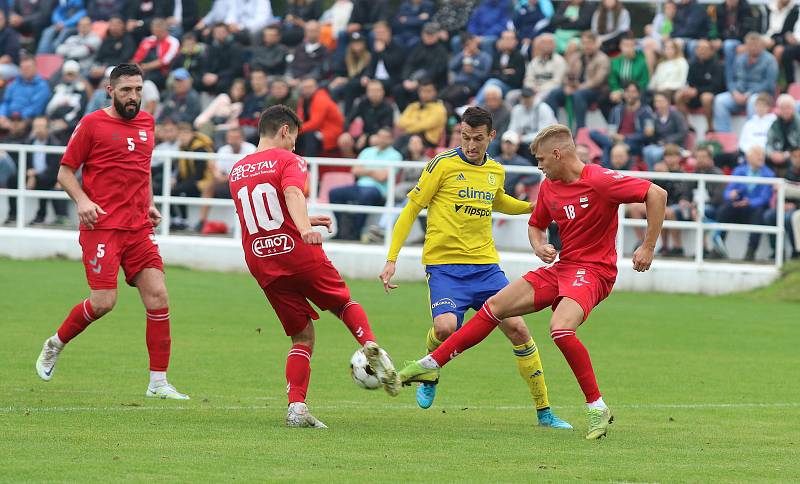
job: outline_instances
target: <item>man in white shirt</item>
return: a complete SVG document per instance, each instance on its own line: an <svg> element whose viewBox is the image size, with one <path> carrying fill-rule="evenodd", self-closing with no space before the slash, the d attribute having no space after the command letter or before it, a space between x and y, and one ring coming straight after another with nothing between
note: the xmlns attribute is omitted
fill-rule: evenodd
<svg viewBox="0 0 800 484"><path fill-rule="evenodd" d="M553 34L546 33L538 36L534 41L534 48L533 57L527 66L523 86L532 89L536 92L539 99L544 99L553 88L562 86L567 70L567 65L565 59L555 51L556 47L555 39Z"/></svg>
<svg viewBox="0 0 800 484"><path fill-rule="evenodd" d="M508 130L518 134L522 143L520 146L520 154L530 159L530 153L529 146L535 138L539 131L548 126L559 123L552 109L548 104L541 100L537 101L534 90L525 86L521 91L520 103L514 106L511 111L510 120Z"/></svg>
<svg viewBox="0 0 800 484"><path fill-rule="evenodd" d="M231 32L241 40L260 37L262 31L266 26L276 22L270 0L215 0L208 14L200 20L195 29L204 31L204 35L208 35L206 30L215 24L221 22L226 24Z"/></svg>
<svg viewBox="0 0 800 484"><path fill-rule="evenodd" d="M755 113L745 123L740 133L738 146L741 153L747 153L752 146L759 145L762 149L766 148L769 129L777 117L772 111L772 98L769 94L763 93L757 97L755 104Z"/></svg>

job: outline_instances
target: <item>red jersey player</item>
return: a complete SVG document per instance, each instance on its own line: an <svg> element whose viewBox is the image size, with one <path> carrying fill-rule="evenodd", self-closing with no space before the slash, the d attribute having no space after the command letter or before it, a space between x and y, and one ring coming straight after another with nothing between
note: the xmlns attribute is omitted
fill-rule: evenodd
<svg viewBox="0 0 800 484"><path fill-rule="evenodd" d="M76 204L81 225L79 238L90 292L89 298L76 305L53 336L46 340L36 364L37 373L45 381L50 381L58 357L64 346L93 322L113 310L117 296L117 277L120 265L124 270L127 284L137 287L146 310L146 344L149 352L150 380L145 396L169 399L189 399L168 383L166 375L171 346L167 289L165 285L162 262L152 229L162 219L152 200L150 165L154 141L154 122L151 115L140 110L143 74L136 64L120 64L111 71L108 91L113 101L111 106L85 116L73 133L61 162L58 181ZM77 180L75 173L80 167L82 171L83 185Z"/></svg>
<svg viewBox="0 0 800 484"><path fill-rule="evenodd" d="M262 113L259 125L260 140L256 153L247 156L235 164L230 173L230 192L233 196L242 231L242 240L247 266L270 302L292 343L287 359L286 368L289 405L286 426L326 428L324 424L311 415L305 402L310 376L310 360L315 340L313 323L319 316L311 306L309 300L321 309L330 311L342 320L364 350L365 355L389 395L396 396L400 387L400 381L388 355L377 345L366 315L360 305L351 299L348 288L321 248L322 236L311 226L326 226L330 231L331 219L326 216L308 216L303 192L307 177L306 161L292 152L302 122L289 107L278 105L267 109Z"/></svg>
<svg viewBox="0 0 800 484"><path fill-rule="evenodd" d="M585 165L578 159L570 130L561 124L543 129L531 145L531 150L546 178L541 187L536 205L529 222L529 238L535 253L541 260L550 265L531 272L507 286L486 302L481 309L462 329L451 336L435 351L421 360L407 364L399 373L403 383L435 381L441 367L454 357L483 340L505 318L532 313L548 307L554 308L550 326L552 338L570 365L586 398L589 423L588 439L596 439L605 435L613 417L600 394L588 352L575 334L576 329L585 321L593 308L609 295L617 275L615 241L618 223L618 205L643 201L646 205L648 226L644 243L633 253L633 268L640 272L648 270L653 260L654 248L664 220L666 191L648 181L625 176L596 165ZM560 255L546 240L546 229L552 220L557 223L563 246Z"/></svg>

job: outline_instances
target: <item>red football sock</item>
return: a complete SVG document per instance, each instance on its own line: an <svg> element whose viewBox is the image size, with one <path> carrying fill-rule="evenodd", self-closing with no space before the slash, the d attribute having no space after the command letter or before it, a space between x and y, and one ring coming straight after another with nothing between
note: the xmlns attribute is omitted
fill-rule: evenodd
<svg viewBox="0 0 800 484"><path fill-rule="evenodd" d="M569 329L551 330L551 336L555 343L563 354L574 374L585 396L587 404L593 402L601 397L598 387L588 351L575 334L575 330Z"/></svg>
<svg viewBox="0 0 800 484"><path fill-rule="evenodd" d="M497 326L501 321L494 316L488 306L485 303L482 308L464 325L457 331L448 337L430 356L441 366L444 366L449 360L485 339Z"/></svg>
<svg viewBox="0 0 800 484"><path fill-rule="evenodd" d="M362 347L367 341L375 341L375 337L372 331L366 314L360 304L354 301L350 301L341 308L338 316L345 324Z"/></svg>
<svg viewBox="0 0 800 484"><path fill-rule="evenodd" d="M171 344L170 331L169 312L168 308L146 310L147 323L146 330L146 341L149 354L150 364L150 370L155 371L166 372L169 363Z"/></svg>
<svg viewBox="0 0 800 484"><path fill-rule="evenodd" d="M65 344L82 332L87 326L97 319L94 313L90 301L87 299L73 307L69 314L57 331L59 339Z"/></svg>
<svg viewBox="0 0 800 484"><path fill-rule="evenodd" d="M310 362L312 351L310 347L300 344L294 344L288 353L286 367L286 374L288 399L289 403L301 402L305 402L308 387L311 373Z"/></svg>

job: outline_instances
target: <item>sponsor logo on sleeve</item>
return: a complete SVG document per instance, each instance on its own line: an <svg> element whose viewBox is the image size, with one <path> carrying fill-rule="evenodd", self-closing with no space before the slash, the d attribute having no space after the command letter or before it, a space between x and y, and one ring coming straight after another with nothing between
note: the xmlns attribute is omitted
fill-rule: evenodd
<svg viewBox="0 0 800 484"><path fill-rule="evenodd" d="M254 255L261 258L284 254L292 251L295 247L294 240L286 234L277 234L269 236L257 238L252 242L251 249Z"/></svg>

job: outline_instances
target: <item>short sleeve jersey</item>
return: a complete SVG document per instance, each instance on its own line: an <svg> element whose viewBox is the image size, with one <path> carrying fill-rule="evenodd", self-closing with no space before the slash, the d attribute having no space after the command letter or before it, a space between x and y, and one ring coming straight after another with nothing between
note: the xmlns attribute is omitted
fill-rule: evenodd
<svg viewBox="0 0 800 484"><path fill-rule="evenodd" d="M152 153L154 146L154 120L150 114L141 110L133 120L113 117L101 109L85 116L77 126L70 139L61 163L76 170L81 169L83 190L90 199L108 214L100 215L94 229L137 230L151 226L147 212L151 202L150 174ZM82 224L80 230L88 230Z"/></svg>
<svg viewBox="0 0 800 484"><path fill-rule="evenodd" d="M243 158L234 165L231 171L229 183L242 231L242 243L248 268L261 287L265 287L278 278L312 270L328 259L321 247L306 244L290 216L283 193L286 188L293 186L303 190L308 176L306 160L287 150L275 148L254 153Z"/></svg>
<svg viewBox="0 0 800 484"><path fill-rule="evenodd" d="M581 264L593 268L608 279L615 279L617 274L616 236L618 225L618 208L620 204L644 202L651 181L623 175L597 165L585 165L579 179L569 184L558 181L544 180L540 189L536 206L528 224L543 230L553 221L557 223L562 243L562 250L559 255L560 262Z"/></svg>
<svg viewBox="0 0 800 484"><path fill-rule="evenodd" d="M466 160L460 148L440 153L428 163L417 184L408 194L408 198L429 211L422 260L423 264L490 264L500 262L493 239L491 214L494 200L504 193L503 189L505 172L501 164L488 157L482 165L473 164Z"/></svg>

